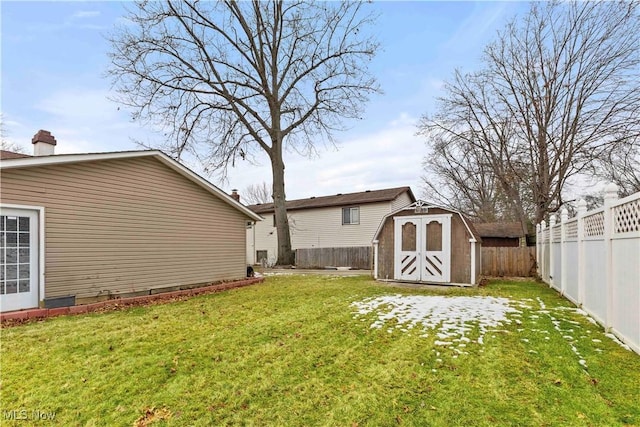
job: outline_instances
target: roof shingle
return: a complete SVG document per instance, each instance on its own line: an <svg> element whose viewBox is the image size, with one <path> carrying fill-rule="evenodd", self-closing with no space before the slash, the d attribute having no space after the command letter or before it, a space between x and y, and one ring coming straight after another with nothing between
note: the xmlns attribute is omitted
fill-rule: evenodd
<svg viewBox="0 0 640 427"><path fill-rule="evenodd" d="M377 190L368 190L363 192L340 194L330 196L312 197L304 199L290 200L286 202L286 210L296 210L330 207L345 206L389 201L393 200L404 192L408 192L411 202L415 202L415 198L409 186ZM257 214L273 212L274 208L273 203L268 203L247 206L247 207Z"/></svg>
<svg viewBox="0 0 640 427"><path fill-rule="evenodd" d="M481 237L510 238L519 238L524 236L520 223L515 222L501 223L495 222L493 223L476 223L474 224L477 231Z"/></svg>
<svg viewBox="0 0 640 427"><path fill-rule="evenodd" d="M29 155L5 150L0 150L0 160L19 158L20 158L33 157Z"/></svg>

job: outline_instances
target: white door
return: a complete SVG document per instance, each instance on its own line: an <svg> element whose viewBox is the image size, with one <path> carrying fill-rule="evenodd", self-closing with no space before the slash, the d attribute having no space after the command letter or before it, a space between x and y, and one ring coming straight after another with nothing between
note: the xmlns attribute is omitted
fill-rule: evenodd
<svg viewBox="0 0 640 427"><path fill-rule="evenodd" d="M443 283L450 282L451 238L451 231L450 229L451 215L431 215L422 217L422 234L424 237L422 248L422 272L421 279L422 281Z"/></svg>
<svg viewBox="0 0 640 427"><path fill-rule="evenodd" d="M0 213L0 308L1 312L38 307L38 216L38 211L15 209L9 209L1 208Z"/></svg>
<svg viewBox="0 0 640 427"><path fill-rule="evenodd" d="M450 282L451 246L451 214L445 215L430 215L399 217L394 218L395 226L395 279L399 280L422 281L426 282L445 283Z"/></svg>
<svg viewBox="0 0 640 427"><path fill-rule="evenodd" d="M395 280L402 280L420 281L422 268L420 260L421 234L421 219L418 217L394 217L395 227Z"/></svg>

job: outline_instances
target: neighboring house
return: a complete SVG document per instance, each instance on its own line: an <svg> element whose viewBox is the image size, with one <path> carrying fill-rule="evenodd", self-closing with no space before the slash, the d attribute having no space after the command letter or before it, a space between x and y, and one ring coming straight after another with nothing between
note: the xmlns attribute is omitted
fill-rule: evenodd
<svg viewBox="0 0 640 427"><path fill-rule="evenodd" d="M31 157L30 155L4 150L0 150L0 160L10 159L19 158Z"/></svg>
<svg viewBox="0 0 640 427"><path fill-rule="evenodd" d="M527 246L526 234L522 230L521 224L517 222L497 222L495 223L474 223L475 227L482 239L483 247L512 247Z"/></svg>
<svg viewBox="0 0 640 427"><path fill-rule="evenodd" d="M366 248L370 251L372 239L383 217L392 212L415 201L415 197L409 187L401 187L379 190L369 190L361 192L286 201L286 205L291 232L292 249L329 248ZM273 203L247 206L254 212L262 216L264 220L247 229L247 261L251 264L267 261L272 264L277 258L277 232L275 226Z"/></svg>
<svg viewBox="0 0 640 427"><path fill-rule="evenodd" d="M458 212L446 208L431 205L421 200L384 216L374 237L374 278L381 280L405 281L419 283L429 283L463 285L475 285L479 283L481 270L481 239L471 222Z"/></svg>
<svg viewBox="0 0 640 427"><path fill-rule="evenodd" d="M53 155L55 140L47 131L40 131L33 139L36 156L4 158L0 164L1 185L0 214L2 252L0 310L7 311L36 307L79 304L117 297L147 294L204 285L214 282L242 279L246 276L246 227L248 222L259 221L260 217L198 175L159 151L137 151L87 154Z"/></svg>

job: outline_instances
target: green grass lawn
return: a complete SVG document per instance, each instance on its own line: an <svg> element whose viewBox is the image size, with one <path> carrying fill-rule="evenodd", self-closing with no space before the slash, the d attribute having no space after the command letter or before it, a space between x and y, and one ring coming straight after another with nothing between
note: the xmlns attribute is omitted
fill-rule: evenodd
<svg viewBox="0 0 640 427"><path fill-rule="evenodd" d="M55 425L184 425L207 426L215 425L440 426L528 425L533 426L597 426L640 425L640 356L623 348L545 285L531 282L493 282L484 288L433 290L398 288L377 283L366 277L280 276L268 278L264 284L170 303L95 314L66 317L1 329L1 425L46 425L34 418L53 413ZM369 327L379 316L374 312L357 316L352 303L380 295L507 296L522 313L509 315L511 321L486 332L480 344L478 327L467 333L471 340L463 347L437 345L437 331L397 326L392 318L381 328ZM24 417L27 421L10 421L10 417Z"/></svg>

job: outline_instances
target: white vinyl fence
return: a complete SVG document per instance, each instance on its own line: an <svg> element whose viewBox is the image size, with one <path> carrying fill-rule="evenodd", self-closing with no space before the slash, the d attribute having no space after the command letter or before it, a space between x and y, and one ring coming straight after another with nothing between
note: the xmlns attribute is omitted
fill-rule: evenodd
<svg viewBox="0 0 640 427"><path fill-rule="evenodd" d="M537 225L537 254L539 274L543 280L585 311L599 323L613 333L636 352L640 354L640 192L623 199L618 199L616 186L611 184L606 187L604 207L587 212L585 203L582 199L578 205L578 215L570 220L566 210L562 211L560 223L551 215L549 227L544 221Z"/></svg>

